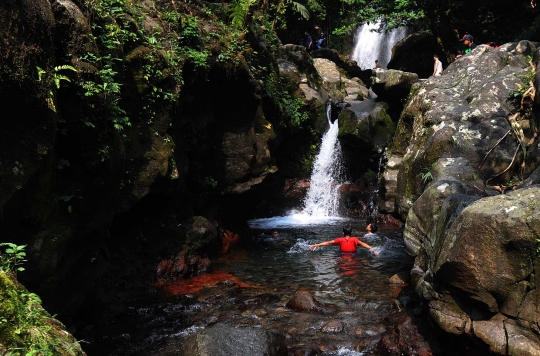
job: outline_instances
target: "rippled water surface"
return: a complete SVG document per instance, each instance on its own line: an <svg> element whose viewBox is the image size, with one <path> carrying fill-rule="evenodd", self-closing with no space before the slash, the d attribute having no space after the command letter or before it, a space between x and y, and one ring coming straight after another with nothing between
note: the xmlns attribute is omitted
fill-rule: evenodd
<svg viewBox="0 0 540 356"><path fill-rule="evenodd" d="M89 356L101 354L105 350L107 355L176 355L186 337L217 322L226 322L235 326L260 327L278 332L285 336L288 349L302 348L323 350L323 355L376 355L375 345L385 330L384 317L399 308L396 298L402 286L390 283L389 278L396 273L411 270L412 259L405 254L400 229L382 227L377 235L363 237L366 222L335 219L316 224L288 217L249 221L252 231L249 243L234 249L213 263L212 274L167 286L168 296L147 305L133 306L128 313L94 338L95 353L89 352ZM339 237L344 224L351 224L357 236L374 248L370 251L360 247L356 254L341 254L337 246L322 247L315 251L309 251L309 245ZM296 312L287 308L286 304L298 290L309 290L320 302L334 305L338 310L330 315ZM326 325L330 322L337 322L343 328L336 331ZM275 228L279 231L279 239L272 239L270 235Z"/></svg>
<svg viewBox="0 0 540 356"><path fill-rule="evenodd" d="M339 246L321 247L312 252L308 248L312 244L333 239L340 236L343 225L351 222L339 219L327 224L285 226L284 220L288 222L289 218L281 219L270 219L251 221L249 226L253 226L254 240L252 245L223 258L215 264L215 268L231 273L247 283L275 288L305 289L312 290L318 295L338 298L345 292L353 292L365 296L384 296L395 287L388 283L388 278L398 272L410 268L411 259L405 254L401 238L401 230L383 228L376 234L363 238L365 221L353 221L354 234L373 247L372 251L359 247L356 254L339 253ZM274 226L281 226L278 240L269 237Z"/></svg>

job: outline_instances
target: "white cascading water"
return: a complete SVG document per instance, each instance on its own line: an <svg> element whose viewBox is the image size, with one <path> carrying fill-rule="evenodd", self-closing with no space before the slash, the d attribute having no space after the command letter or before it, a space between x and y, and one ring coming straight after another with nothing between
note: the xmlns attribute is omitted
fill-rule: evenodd
<svg viewBox="0 0 540 356"><path fill-rule="evenodd" d="M352 59L356 61L358 65L361 69L368 69L375 68L375 60L378 60L382 67L385 68L390 60L392 47L400 40L407 36L408 30L406 27L397 28L385 33L380 33L376 31L380 26L380 22L368 23L363 25L358 28L355 37L355 46L352 55Z"/></svg>
<svg viewBox="0 0 540 356"><path fill-rule="evenodd" d="M303 204L304 208L301 212L293 211L287 216L249 220L248 223L251 228L277 228L295 226L300 226L335 223L344 219L344 218L337 216L338 204L338 189L343 183L343 162L341 146L338 140L338 133L339 129L338 120L331 122L331 105L328 103L326 113L330 128L323 136L319 153L316 158L311 176L311 182Z"/></svg>
<svg viewBox="0 0 540 356"><path fill-rule="evenodd" d="M327 116L330 127L328 131L324 134L319 152L315 160L311 178L311 182L304 203L304 207L303 214L313 217L330 217L337 216L338 200L338 188L342 183L343 167L341 147L338 138L338 120L331 122L331 105L327 105Z"/></svg>

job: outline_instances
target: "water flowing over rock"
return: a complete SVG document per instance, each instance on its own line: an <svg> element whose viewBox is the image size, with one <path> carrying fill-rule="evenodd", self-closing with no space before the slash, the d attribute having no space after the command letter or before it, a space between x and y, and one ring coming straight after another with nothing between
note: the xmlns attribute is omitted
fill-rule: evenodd
<svg viewBox="0 0 540 356"><path fill-rule="evenodd" d="M384 33L384 29L380 30L380 22L378 22L365 24L359 27L355 35L355 46L352 55L352 59L355 60L360 68L365 69L375 68L375 60L378 60L382 67L385 68L390 60L393 46L404 37L405 37L408 31L406 27L397 28Z"/></svg>
<svg viewBox="0 0 540 356"><path fill-rule="evenodd" d="M236 356L241 355L264 356L287 356L287 348L283 342L284 337L276 333L270 332L260 328L256 328L246 327L238 328L225 324L219 323L215 325L188 337L181 350L181 355L186 356Z"/></svg>
<svg viewBox="0 0 540 356"><path fill-rule="evenodd" d="M526 40L522 43L503 45L499 51L483 45L451 64L441 77L433 77L412 87L413 93L401 116L389 157L389 166L383 177L387 200L380 206L397 212L406 218L404 241L408 252L416 258L415 272L411 274L417 293L429 301L430 314L445 331L457 335L470 335L485 341L494 352L505 354L536 355L540 344L536 324L539 319L536 257L537 240L540 229L537 218L540 214L537 199L540 193L537 176L540 159L538 113L527 93L522 101L511 100L511 90L527 84L522 81L533 69L521 52L531 53L535 46Z"/></svg>

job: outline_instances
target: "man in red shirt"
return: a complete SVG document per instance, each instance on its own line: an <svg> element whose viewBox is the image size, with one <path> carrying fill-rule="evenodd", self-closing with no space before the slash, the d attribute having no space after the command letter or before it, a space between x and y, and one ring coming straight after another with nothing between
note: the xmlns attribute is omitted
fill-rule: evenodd
<svg viewBox="0 0 540 356"><path fill-rule="evenodd" d="M359 240L357 237L351 236L352 232L352 228L348 227L343 227L343 233L344 237L340 237L333 240L328 241L312 245L310 248L313 251L317 249L317 247L321 246L340 245L340 252L356 252L356 247L359 245L370 250L372 247L365 243Z"/></svg>

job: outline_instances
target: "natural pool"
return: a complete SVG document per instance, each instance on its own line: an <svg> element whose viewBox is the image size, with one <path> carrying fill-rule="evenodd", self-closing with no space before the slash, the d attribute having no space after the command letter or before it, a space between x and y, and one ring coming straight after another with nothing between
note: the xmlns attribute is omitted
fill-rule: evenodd
<svg viewBox="0 0 540 356"><path fill-rule="evenodd" d="M149 298L131 306L129 312L93 333L92 345L86 348L89 355L177 355L185 339L191 334L219 322L225 322L231 325L257 327L275 331L283 335L289 350L302 348L322 350L322 355L376 355L375 346L385 329L384 317L400 308L397 297L403 285L389 283L389 277L401 271L409 272L413 261L404 251L400 229L382 226L378 234L362 239L375 248L369 251L360 247L356 254L341 254L337 246L322 247L315 251L308 250L310 244L332 239L341 235L342 227L346 224L352 225L357 236L363 236L366 220L329 219L317 222L291 221L290 217L249 221L251 232L249 242L237 247L214 262L213 273L169 284ZM320 302L335 306L336 311L329 315L293 311L285 306L297 291L308 291ZM272 240L269 236L274 229L279 230L279 239Z"/></svg>

